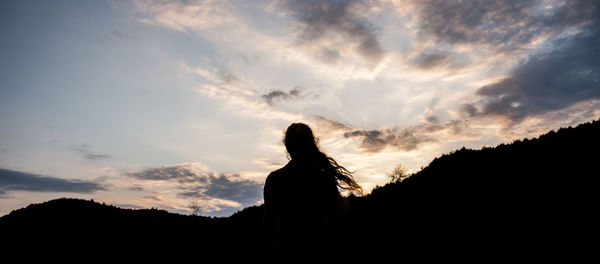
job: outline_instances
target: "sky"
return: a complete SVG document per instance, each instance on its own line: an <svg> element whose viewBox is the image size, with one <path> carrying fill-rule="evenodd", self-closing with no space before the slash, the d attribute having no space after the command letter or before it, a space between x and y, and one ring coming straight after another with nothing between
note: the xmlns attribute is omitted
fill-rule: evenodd
<svg viewBox="0 0 600 264"><path fill-rule="evenodd" d="M463 147L476 149L539 135L551 130L600 118L600 4L596 1L521 0L421 1L386 0L324 1L210 1L159 1L143 0L47 1L3 1L0 16L0 216L27 205L61 197L85 198L126 208L156 208L189 215L191 202L200 204L202 216L227 216L246 207L262 204L262 189L266 175L289 162L282 142L284 130L293 122L309 123L319 139L319 148L351 171L367 192L390 181L388 175L399 163L414 173L438 156Z"/></svg>

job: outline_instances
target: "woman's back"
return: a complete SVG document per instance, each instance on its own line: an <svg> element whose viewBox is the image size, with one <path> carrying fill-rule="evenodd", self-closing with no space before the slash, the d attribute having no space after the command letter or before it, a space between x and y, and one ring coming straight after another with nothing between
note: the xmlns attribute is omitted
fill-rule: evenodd
<svg viewBox="0 0 600 264"><path fill-rule="evenodd" d="M326 176L314 168L306 167L292 160L285 167L273 172L268 176L264 190L266 213L264 223L273 229L266 236L270 236L269 253L278 262L295 262L314 261L317 257L320 261L332 255L330 251L336 243L338 235L340 217L339 212L340 196L334 179L327 180ZM294 180L300 177L310 183L309 185L299 184Z"/></svg>
<svg viewBox="0 0 600 264"><path fill-rule="evenodd" d="M318 149L315 139L309 127L303 124L296 123L287 128L284 144L292 159L286 166L269 174L266 180L264 190L265 211L264 224L265 260L269 263L299 263L333 261L338 253L337 249L341 242L342 219L345 207L344 199L338 190L338 186L345 186L353 190L360 190L360 186L355 182L348 171Z"/></svg>
<svg viewBox="0 0 600 264"><path fill-rule="evenodd" d="M340 197L334 177L326 175L317 168L309 164L305 164L292 160L284 167L271 173L267 178L264 189L265 203L269 204L273 203L274 208L278 216L290 221L304 219L305 221L318 223L328 220L328 216L332 214L336 207ZM302 179L302 183L298 183L298 179Z"/></svg>

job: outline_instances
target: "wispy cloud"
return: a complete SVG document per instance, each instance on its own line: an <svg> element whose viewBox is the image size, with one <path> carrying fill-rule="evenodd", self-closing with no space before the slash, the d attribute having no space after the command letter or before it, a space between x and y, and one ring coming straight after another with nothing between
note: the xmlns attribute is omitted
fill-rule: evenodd
<svg viewBox="0 0 600 264"><path fill-rule="evenodd" d="M322 130L327 131L325 132L336 131L346 131L353 130L353 128L349 125L342 122L330 119L323 116L318 115L311 118L312 123L314 123Z"/></svg>
<svg viewBox="0 0 600 264"><path fill-rule="evenodd" d="M134 185L130 187L129 186L128 190L135 191L142 191L145 189L142 186L138 185Z"/></svg>
<svg viewBox="0 0 600 264"><path fill-rule="evenodd" d="M236 111L249 113L254 117L273 119L292 120L302 118L301 114L292 113L273 109L271 106L278 100L300 98L302 94L299 88L294 88L289 92L285 92L276 90L269 93L258 96L257 88L253 85L253 81L237 75L233 72L229 70L211 68L207 69L201 68L192 68L185 65L183 67L185 72L194 74L200 76L204 79L200 84L197 91L208 96L220 99L225 103L236 108Z"/></svg>
<svg viewBox="0 0 600 264"><path fill-rule="evenodd" d="M213 28L232 21L233 17L230 12L233 7L226 1L172 1L150 0L136 0L135 3L138 10L145 12L151 15L140 20L145 23L162 26L181 32L194 31L200 31Z"/></svg>
<svg viewBox="0 0 600 264"><path fill-rule="evenodd" d="M87 144L72 144L70 150L78 153L82 155L83 158L90 160L101 160L113 158L110 155L96 152L95 152L91 150L95 147L93 145Z"/></svg>
<svg viewBox="0 0 600 264"><path fill-rule="evenodd" d="M105 187L98 183L90 181L64 179L53 177L4 169L0 168L0 194L6 195L7 192L14 191L48 192L59 192L82 193L93 193L97 191L102 191L107 190Z"/></svg>
<svg viewBox="0 0 600 264"><path fill-rule="evenodd" d="M449 61L449 56L445 54L437 53L422 53L414 60L415 62L415 66L420 69L424 69L428 70L434 68L442 66L447 65Z"/></svg>
<svg viewBox="0 0 600 264"><path fill-rule="evenodd" d="M111 156L109 155L103 154L99 154L89 153L85 155L85 158L90 160L94 160L105 159L111 158Z"/></svg>
<svg viewBox="0 0 600 264"><path fill-rule="evenodd" d="M336 62L342 57L353 53L357 55L371 68L379 64L385 53L377 36L377 27L363 14L371 12L371 1L307 1L285 0L277 4L283 14L293 17L297 23L296 36L299 45L309 48L315 57L329 63Z"/></svg>

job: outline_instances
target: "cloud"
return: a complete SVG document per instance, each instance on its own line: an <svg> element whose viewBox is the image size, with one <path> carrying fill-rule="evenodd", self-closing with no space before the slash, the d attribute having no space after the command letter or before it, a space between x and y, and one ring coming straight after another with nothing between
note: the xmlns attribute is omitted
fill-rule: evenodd
<svg viewBox="0 0 600 264"><path fill-rule="evenodd" d="M396 127L392 128L370 129L357 129L348 124L320 116L316 116L311 119L311 122L318 126L319 131L331 134L339 133L346 139L360 139L360 149L366 153L378 153L386 150L399 151L410 151L418 149L425 144L437 142L439 137L439 133L446 133L452 136L465 135L471 136L467 130L467 120L450 120L441 122L428 111L425 117L425 123L410 127L404 128Z"/></svg>
<svg viewBox="0 0 600 264"><path fill-rule="evenodd" d="M506 43L503 40L511 36L516 38L520 35L516 34L526 25L518 26L511 31L506 31L506 27L511 25L504 26L502 22L519 22L531 16L525 11L535 2L518 0L512 1L494 1L476 0L474 1L425 1L421 2L420 11L421 22L420 27L423 32L434 35L437 39L446 42L454 43L467 42L481 42L479 41Z"/></svg>
<svg viewBox="0 0 600 264"><path fill-rule="evenodd" d="M229 70L222 69L217 72L217 74L218 78L225 84L234 84L243 83L243 82L239 77Z"/></svg>
<svg viewBox="0 0 600 264"><path fill-rule="evenodd" d="M224 69L215 69L191 68L184 65L184 69L189 72L192 72L204 78L204 80L211 84L207 86L211 88L206 88L204 92L213 96L217 94L226 95L233 95L238 96L251 95L252 93L248 88L248 84L230 70Z"/></svg>
<svg viewBox="0 0 600 264"><path fill-rule="evenodd" d="M414 64L416 68L420 69L427 70L438 67L443 66L449 63L449 61L450 57L448 55L439 53L422 53L414 60Z"/></svg>
<svg viewBox="0 0 600 264"><path fill-rule="evenodd" d="M409 54L408 53L406 63L418 70L429 71L438 71L445 69L451 72L456 72L456 70L468 69L468 66L473 66L473 59L477 59L477 54L463 50L457 49L451 45L443 44L435 42L422 42L414 46L415 50Z"/></svg>
<svg viewBox="0 0 600 264"><path fill-rule="evenodd" d="M136 185L129 187L128 190L135 191L143 191L144 189L143 187L138 185Z"/></svg>
<svg viewBox="0 0 600 264"><path fill-rule="evenodd" d="M174 181L180 183L206 183L208 178L214 175L214 172L209 171L206 167L193 163L185 163L187 164L182 164L158 167L159 168L150 168L139 171L127 172L126 175L130 177L143 180L158 181Z"/></svg>
<svg viewBox="0 0 600 264"><path fill-rule="evenodd" d="M519 123L531 116L539 116L566 109L576 104L600 98L599 41L600 3L593 1L527 1L516 0L494 1L473 0L469 1L421 1L414 6L418 11L420 33L424 36L433 36L436 49L441 49L442 53L425 49L412 61L416 68L427 70L452 65L457 47L464 44L469 48L475 48L485 54L484 58L497 58L495 64L500 65L515 61L520 62L506 73L504 78L480 87L476 93L479 97L479 101L462 105L461 112L466 116L500 116L506 118L510 124ZM471 52L470 56L478 57L477 52ZM447 51L448 46L453 48Z"/></svg>
<svg viewBox="0 0 600 264"><path fill-rule="evenodd" d="M232 22L234 18L231 11L234 7L225 1L208 0L198 1L173 1L151 0L138 0L134 2L138 10L151 14L150 17L141 18L140 21L147 24L163 26L180 32L195 31L200 31L210 29Z"/></svg>
<svg viewBox="0 0 600 264"><path fill-rule="evenodd" d="M435 118L428 116L425 123L407 128L402 128L398 127L366 130L364 129L356 129L344 132L344 138L357 138L362 139L360 146L363 151L369 153L378 153L390 149L396 151L410 151L418 149L425 144L437 142L439 137L439 133L445 132L453 136L457 136L462 134L467 135L465 129L467 125L466 120L452 120L440 122Z"/></svg>
<svg viewBox="0 0 600 264"><path fill-rule="evenodd" d="M265 97L256 96L257 92L252 88L258 86L254 84L252 80L240 78L231 71L227 70L208 67L203 67L193 68L186 65L182 65L183 71L194 74L202 78L204 82L201 82L197 91L207 96L217 98L223 101L228 105L235 108L236 113L246 113L257 117L269 119L278 119L291 120L301 118L301 114L275 110L264 102L274 95L263 94ZM292 96L297 92L290 92ZM271 101L275 101L274 97Z"/></svg>
<svg viewBox="0 0 600 264"><path fill-rule="evenodd" d="M253 205L262 198L262 183L242 178L239 174L221 174L211 171L203 165L196 163L185 163L146 169L139 171L127 172L126 175L133 178L149 181L164 181L177 183L177 196L181 198L198 199L206 201L215 200L222 205L226 205L230 207L237 204L237 207ZM220 206L216 206L213 201L211 211L223 210Z"/></svg>
<svg viewBox="0 0 600 264"><path fill-rule="evenodd" d="M573 36L554 41L555 48L548 52L534 55L514 69L509 76L495 83L478 88L477 94L485 99L480 105L464 105L463 110L470 116L483 115L497 115L506 117L515 122L519 122L530 116L541 115L551 111L565 109L576 103L600 98L600 45L600 31L596 27L580 32Z"/></svg>
<svg viewBox="0 0 600 264"><path fill-rule="evenodd" d="M419 134L415 128L394 128L392 129L359 130L344 133L345 138L352 138L357 137L362 138L361 147L364 151L372 153L380 152L389 147L396 150L409 151L417 149L421 144L435 141L435 139L425 135Z"/></svg>
<svg viewBox="0 0 600 264"><path fill-rule="evenodd" d="M261 96L261 98L265 100L271 106L278 102L283 101L297 99L301 98L302 92L299 87L296 86L291 90L288 92L277 90L275 90Z"/></svg>
<svg viewBox="0 0 600 264"><path fill-rule="evenodd" d="M254 204L262 198L262 184L254 181L243 179L237 174L222 174L218 176L212 176L208 179L208 183L204 186L188 189L189 191L181 193L181 196L201 198L203 199L210 198L215 198L233 201L240 203L245 206Z"/></svg>
<svg viewBox="0 0 600 264"><path fill-rule="evenodd" d="M148 209L142 206L132 204L122 203L116 203L112 205L126 209Z"/></svg>
<svg viewBox="0 0 600 264"><path fill-rule="evenodd" d="M125 40L130 41L128 40L136 41L139 39L134 35L128 32L122 31L112 31L104 34L105 38L106 38L110 40Z"/></svg>
<svg viewBox="0 0 600 264"><path fill-rule="evenodd" d="M486 45L492 49L503 50L518 48L522 47L535 41L539 38L548 38L561 33L565 30L586 24L599 18L598 3L594 1L559 1L511 0L498 1L475 0L471 1L419 1L417 7L420 20L420 31L423 35L434 36L436 40L443 43L460 44L472 43Z"/></svg>
<svg viewBox="0 0 600 264"><path fill-rule="evenodd" d="M80 153L85 159L92 160L100 160L113 158L109 155L100 153L92 152L92 150L93 146L89 144L73 144L70 149L75 152Z"/></svg>
<svg viewBox="0 0 600 264"><path fill-rule="evenodd" d="M372 67L377 65L383 58L384 52L377 37L376 28L365 16L370 10L372 2L368 1L302 1L288 0L281 1L279 6L283 7L283 13L295 18L298 28L297 39L300 44L307 46L316 45L314 55L325 62L336 62L347 47L357 54Z"/></svg>
<svg viewBox="0 0 600 264"><path fill-rule="evenodd" d="M346 131L353 130L353 128L349 125L339 121L334 120L321 116L318 115L311 118L311 122L315 123L319 128L321 130L323 130L327 132L336 131Z"/></svg>
<svg viewBox="0 0 600 264"><path fill-rule="evenodd" d="M103 154L99 154L89 153L85 155L86 160L87 159L93 160L106 159L111 158L111 156L109 155Z"/></svg>
<svg viewBox="0 0 600 264"><path fill-rule="evenodd" d="M5 197L6 193L12 191L50 192L91 193L106 190L103 186L98 183L80 180L70 180L22 172L4 169L0 168L0 197Z"/></svg>

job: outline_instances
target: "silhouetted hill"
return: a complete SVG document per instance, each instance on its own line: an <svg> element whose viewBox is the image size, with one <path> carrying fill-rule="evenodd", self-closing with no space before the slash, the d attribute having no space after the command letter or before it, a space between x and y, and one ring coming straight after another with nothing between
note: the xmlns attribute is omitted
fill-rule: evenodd
<svg viewBox="0 0 600 264"><path fill-rule="evenodd" d="M600 120L576 126L553 131L534 139L517 140L511 144L502 144L496 147L478 150L462 149L435 159L425 168L401 182L390 183L382 187L374 189L369 196L352 199L354 211L353 217L354 225L360 229L358 240L363 241L382 241L385 237L392 238L393 243L369 243L370 251L394 252L402 248L405 253L422 251L447 252L462 256L472 256L475 252L484 253L488 256L554 256L573 247L583 251L588 245L585 239L597 223L596 210L598 206L598 151L600 147Z"/></svg>
<svg viewBox="0 0 600 264"><path fill-rule="evenodd" d="M581 257L593 245L586 242L596 234L598 199L598 150L600 146L600 120L576 126L553 131L534 139L527 139L480 150L462 149L435 159L428 166L401 182L391 183L373 190L371 194L363 197L349 197L352 210L347 224L348 252L339 252L349 259L367 263L418 258L422 261L433 258L486 261L527 257L539 260L569 253L571 258ZM0 233L5 241L12 241L11 247L23 249L57 251L68 249L107 259L168 257L172 259L226 263L258 263L260 258L262 206L249 207L227 218L215 218L179 215L156 209L144 210L123 209L90 201L73 199L59 199L16 210L0 219Z"/></svg>
<svg viewBox="0 0 600 264"><path fill-rule="evenodd" d="M5 241L12 241L7 247L18 250L52 252L49 256L53 260L78 259L81 254L89 255L106 260L115 259L123 259L150 260L167 257L171 260L193 260L237 262L243 260L251 262L258 262L256 251L251 254L241 243L248 240L239 237L249 237L254 238L260 234L260 217L247 217L243 220L238 218L259 207L248 208L229 218L220 218L175 214L155 209L124 209L87 200L62 198L38 204L32 204L0 218L0 233ZM237 254L230 254L229 250L235 250ZM246 230L254 232L249 234Z"/></svg>

